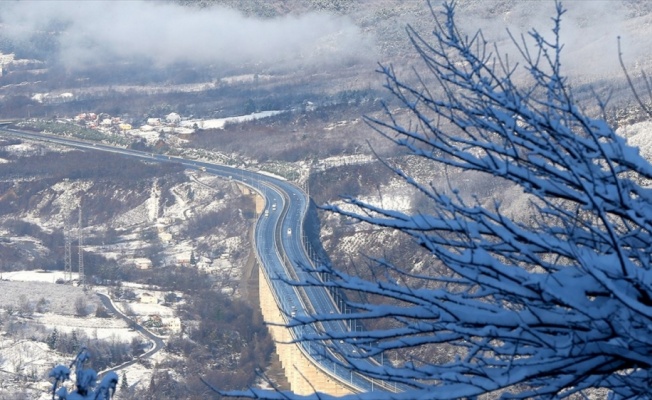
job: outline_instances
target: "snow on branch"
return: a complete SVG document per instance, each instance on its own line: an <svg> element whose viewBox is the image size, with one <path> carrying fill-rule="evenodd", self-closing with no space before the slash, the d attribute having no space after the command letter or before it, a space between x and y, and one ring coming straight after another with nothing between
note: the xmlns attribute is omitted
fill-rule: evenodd
<svg viewBox="0 0 652 400"><path fill-rule="evenodd" d="M115 372L111 371L105 374L98 384L97 380L98 378L97 373L92 369L85 367L90 358L87 348L82 348L69 367L63 365L59 365L53 368L49 373L49 377L53 379L52 392L52 399L63 400L109 400L115 392L118 380L118 376ZM69 391L65 384L69 379L74 366L75 374L74 390Z"/></svg>
<svg viewBox="0 0 652 400"><path fill-rule="evenodd" d="M346 275L329 266L323 267L333 279L325 282L316 278L309 284L386 299L375 303L348 301L354 311L339 318L363 320L376 319L392 320L391 328L368 329L350 334L372 355L421 346L451 346L457 355L439 364L425 358L383 368L386 381L404 384L414 398L451 399L501 393L508 398L565 398L589 389L606 388L617 398L641 398L650 396L652 384L652 273L650 266L652 219L652 194L641 182L652 180L652 165L601 119L585 115L576 102L561 68L562 46L558 39L564 10L558 2L550 41L534 30L528 34L535 46L528 46L512 37L521 55L521 64L511 65L479 33L464 37L457 28L454 5L446 4L440 14L434 13L436 28L431 38L425 38L409 27L407 34L431 76L418 76L415 84L397 77L392 67L382 66L379 71L386 78L386 87L412 117L408 125L386 106L386 118L367 118L371 127L398 146L435 164L483 173L516 184L530 199L531 222L518 221L502 212L499 203L492 207L466 201L457 193L439 191L395 167L396 173L430 199L429 213L413 215L379 207L354 199L346 199L354 208L325 207L353 219L407 233L450 272L446 275L414 275L408 265L394 265L384 261L383 266L410 277L409 282L439 282L439 286L366 281ZM350 361L360 372L379 377L378 366ZM333 316L317 316L303 323L333 320ZM388 391L387 399L398 395Z"/></svg>

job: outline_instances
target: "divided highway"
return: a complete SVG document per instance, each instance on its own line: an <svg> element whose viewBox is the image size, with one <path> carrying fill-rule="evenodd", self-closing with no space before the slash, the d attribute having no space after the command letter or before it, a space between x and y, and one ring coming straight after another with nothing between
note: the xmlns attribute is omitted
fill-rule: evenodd
<svg viewBox="0 0 652 400"><path fill-rule="evenodd" d="M309 199L305 192L283 179L246 170L210 163L92 143L57 136L33 133L12 129L0 126L0 134L7 135L85 149L109 152L151 161L180 163L190 169L200 170L242 183L257 191L265 200L265 207L256 224L255 231L255 240L256 252L281 311L286 315L288 320L293 316L299 316L305 313L326 315L339 312L338 308L331 296L325 288L317 287L298 287L290 285L288 281L307 281L307 274L304 268L313 265L302 242L303 230L303 223L308 207ZM325 372L358 392L367 392L375 390L397 390L352 371L333 361L347 353L352 354L357 352L354 346L341 341L328 346L317 343L299 342L302 352ZM321 324L325 332L344 334L349 329L345 321L328 321ZM308 327L291 328L294 337L298 339L303 335L312 333ZM369 368L377 367L377 364L370 361ZM340 354L333 354L333 348Z"/></svg>

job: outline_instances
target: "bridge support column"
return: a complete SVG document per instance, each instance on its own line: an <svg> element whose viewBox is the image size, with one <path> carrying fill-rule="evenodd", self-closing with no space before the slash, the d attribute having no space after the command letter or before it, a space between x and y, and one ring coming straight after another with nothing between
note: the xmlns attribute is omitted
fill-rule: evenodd
<svg viewBox="0 0 652 400"><path fill-rule="evenodd" d="M304 395L320 392L336 396L342 396L353 393L353 391L315 366L301 351L297 344L289 343L293 340L290 331L286 328L281 326L284 322L283 316L275 300L267 278L262 268L258 268L259 272L259 285L260 305L265 322L269 323L268 328L273 339L276 343L276 350L292 391L297 394Z"/></svg>

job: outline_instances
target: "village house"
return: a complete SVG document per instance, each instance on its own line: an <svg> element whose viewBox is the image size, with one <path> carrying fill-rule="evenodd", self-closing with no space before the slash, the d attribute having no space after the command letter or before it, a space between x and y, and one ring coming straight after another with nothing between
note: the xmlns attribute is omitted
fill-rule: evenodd
<svg viewBox="0 0 652 400"><path fill-rule="evenodd" d="M176 255L176 260L177 264L183 265L185 266L190 265L191 257L191 251L186 251Z"/></svg>
<svg viewBox="0 0 652 400"><path fill-rule="evenodd" d="M133 261L134 264L137 269L143 270L152 268L152 262L149 258L145 258L141 257L142 258L134 258Z"/></svg>

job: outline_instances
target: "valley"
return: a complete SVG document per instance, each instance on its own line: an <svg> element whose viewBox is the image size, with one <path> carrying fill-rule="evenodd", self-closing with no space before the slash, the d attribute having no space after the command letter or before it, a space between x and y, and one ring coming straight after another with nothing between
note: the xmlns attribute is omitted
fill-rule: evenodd
<svg viewBox="0 0 652 400"><path fill-rule="evenodd" d="M489 207L496 202L518 221L530 221L531 205L523 192L506 182L455 169L435 170L428 161L397 148L368 124L391 110L398 121L409 125L409 115L386 90L376 64L390 65L409 82L417 83L425 70L404 32L407 24L425 35L432 29L431 13L421 2L385 0L365 2L316 1L249 1L184 1L164 2L178 13L176 39L192 31L195 11L218 18L211 8L235 13L230 18L251 29L251 34L235 27L233 36L198 24L213 35L203 43L171 41L168 49L148 37L126 46L118 28L95 33L97 40L65 42L89 25L83 18L49 26L27 35L13 32L0 37L0 118L15 128L83 140L91 146L110 145L147 152L154 157L175 157L239 167L283 178L308 192L312 202L305 233L311 253L353 275L369 279L384 273L377 260L401 261L414 275L441 272L441 263L405 234L350 220L318 207L327 204L346 208L348 196L400 212L429 213L430 202L389 168L399 169L423 184L446 192L454 182L461 198ZM47 398L47 371L56 363L68 363L82 342L95 349L99 370L120 364L147 351L148 342L115 315L107 315L93 291L109 294L119 309L164 339L166 347L150 359L144 359L123 370L129 385L115 397L124 400L174 393L179 398L211 398L211 391L197 379L200 375L228 390L252 386L288 388L260 312L251 231L261 211L261 199L244 185L175 163L156 163L0 135L0 398ZM633 97L621 71L600 63L593 49L605 37L592 34L601 21L588 21L580 11L569 11L569 51L579 55L568 65L576 96L588 112L597 115L595 84L610 89L606 119L650 160L652 127ZM469 14L462 28L486 27L504 45L509 37L493 28L497 20L513 29L528 28L550 10L537 3L459 1L459 11ZM635 40L624 48L628 68L648 69L651 59L640 51L648 42L643 32L652 17L650 5L625 0L614 7L612 18L621 18L616 26ZM95 14L97 26L116 26L127 32L132 15L158 15L159 8L131 13L106 9L113 22ZM74 284L63 284L68 248L70 267L76 274L82 255L88 291ZM410 349L394 359L417 357L444 359L450 356L446 349ZM293 44L275 52L250 43L264 42L265 35ZM313 35L303 34L316 20L324 30ZM19 9L0 8L0 15L21 16ZM593 68L585 74L579 59L591 61ZM5 16L0 25L9 33L12 21ZM257 51L239 51L223 39ZM605 49L601 58L618 58ZM273 378L266 383L260 372ZM60 342L52 341L55 329Z"/></svg>

